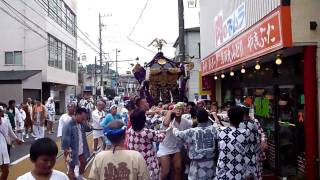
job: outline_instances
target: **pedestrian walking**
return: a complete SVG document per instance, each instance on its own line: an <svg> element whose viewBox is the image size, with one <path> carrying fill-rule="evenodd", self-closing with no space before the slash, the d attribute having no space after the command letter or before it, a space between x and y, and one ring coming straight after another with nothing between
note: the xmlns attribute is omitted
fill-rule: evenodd
<svg viewBox="0 0 320 180"><path fill-rule="evenodd" d="M44 137L45 131L45 121L47 116L45 108L42 104L40 100L36 100L32 112L33 112L32 116L33 122L33 129L35 137L35 140L39 139Z"/></svg>
<svg viewBox="0 0 320 180"><path fill-rule="evenodd" d="M20 144L23 142L22 141L18 139L18 138L13 131L9 120L5 113L5 110L3 106L0 106L0 167L1 171L0 180L7 180L9 172L10 156L9 158L10 151L10 147L13 141L14 141L18 144Z"/></svg>
<svg viewBox="0 0 320 180"><path fill-rule="evenodd" d="M105 103L102 101L98 101L97 104L97 109L92 112L92 117L93 123L92 121L93 127L93 132L94 148L94 152L97 153L98 149L99 139L101 142L102 146L102 150L106 149L105 148L105 144L103 130L103 126L100 125L100 124L105 117L105 111L104 113Z"/></svg>
<svg viewBox="0 0 320 180"><path fill-rule="evenodd" d="M121 120L121 116L118 112L117 114L117 107L116 105L112 105L110 108L110 113L107 114L104 119L100 122L100 126L105 127L112 121L117 120ZM107 149L111 148L111 142L107 139L109 138L105 137L105 141L106 147Z"/></svg>
<svg viewBox="0 0 320 180"><path fill-rule="evenodd" d="M46 110L47 114L47 130L49 134L53 134L54 133L53 128L53 124L55 120L55 116L56 112L55 111L55 106L54 99L53 97L49 97L46 104L45 105Z"/></svg>
<svg viewBox="0 0 320 180"><path fill-rule="evenodd" d="M33 131L32 116L32 112L33 108L32 99L30 98L28 98L26 103L23 107L23 109L26 113L25 127L26 139L28 139L31 133L33 136Z"/></svg>
<svg viewBox="0 0 320 180"><path fill-rule="evenodd" d="M68 175L71 180L75 180L76 179L74 171L75 166L79 164L79 177L76 178L82 180L83 176L87 162L87 158L89 158L90 154L86 136L86 132L92 131L92 127L88 124L87 119L86 110L83 108L77 108L75 116L68 124L67 123L63 129L61 140L61 145L64 152L64 157L67 163L68 167Z"/></svg>
<svg viewBox="0 0 320 180"><path fill-rule="evenodd" d="M22 108L22 105L17 105L17 107L19 111L20 115L19 114L19 119L17 119L16 126L16 133L18 138L23 142L24 142L23 136L24 130L24 125L26 117L26 113L25 112Z"/></svg>
<svg viewBox="0 0 320 180"><path fill-rule="evenodd" d="M9 118L12 129L15 130L16 126L16 123L20 118L19 114L20 115L19 111L16 106L16 101L14 100L9 100L8 105L7 113Z"/></svg>
<svg viewBox="0 0 320 180"><path fill-rule="evenodd" d="M88 120L91 121L92 120L91 116L92 118L92 113L94 109L94 105L93 102L94 102L92 97L88 99L88 103L86 105L87 112L88 116Z"/></svg>
<svg viewBox="0 0 320 180"><path fill-rule="evenodd" d="M130 150L134 150L140 152L147 164L149 173L150 175L150 179L154 180L158 180L160 176L160 170L159 163L158 159L156 155L156 148L154 147L154 143L158 143L162 142L165 137L165 132L167 131L157 131L150 129L145 128L146 119L145 112L141 109L137 109L135 110L134 110L130 117L131 122L132 126L133 127L128 130L128 149Z"/></svg>
<svg viewBox="0 0 320 180"><path fill-rule="evenodd" d="M41 179L54 180L69 180L69 179L65 173L61 172L53 169L55 165L58 152L58 148L55 142L49 138L41 138L32 143L31 147L30 148L30 159L31 161L34 165L34 169L17 178L17 180L37 180Z"/></svg>
<svg viewBox="0 0 320 180"><path fill-rule="evenodd" d="M67 105L67 113L64 114L60 117L58 127L57 133L57 137L61 137L62 135L63 128L70 122L75 114L76 108L76 103L74 102L72 102Z"/></svg>
<svg viewBox="0 0 320 180"><path fill-rule="evenodd" d="M104 133L112 144L112 148L110 150L102 151L96 155L91 168L88 180L121 180L150 180L149 174L145 160L139 152L130 150L126 150L124 146L125 139L126 127L122 121L116 120L110 122L105 129Z"/></svg>

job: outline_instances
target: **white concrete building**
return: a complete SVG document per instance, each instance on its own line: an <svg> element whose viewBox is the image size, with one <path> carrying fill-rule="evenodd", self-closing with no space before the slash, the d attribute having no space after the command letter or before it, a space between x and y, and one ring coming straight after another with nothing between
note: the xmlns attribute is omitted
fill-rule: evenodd
<svg viewBox="0 0 320 180"><path fill-rule="evenodd" d="M193 28L185 29L185 48L186 60L190 62L194 63L194 67L190 72L190 78L187 83L187 87L186 96L188 97L189 101L194 101L195 97L195 94L200 94L201 90L200 89L200 58L201 60L200 53L200 27L195 27L197 28ZM176 58L179 54L179 49L178 42L178 38L174 45L176 49L175 54Z"/></svg>
<svg viewBox="0 0 320 180"><path fill-rule="evenodd" d="M70 97L74 95L74 86L78 85L77 68L77 57L76 11L76 0L48 0L44 1L6 0L0 2L0 71L8 71L41 70L42 78L42 94L40 98L45 101L49 96L54 96L61 113L64 109L65 103Z"/></svg>

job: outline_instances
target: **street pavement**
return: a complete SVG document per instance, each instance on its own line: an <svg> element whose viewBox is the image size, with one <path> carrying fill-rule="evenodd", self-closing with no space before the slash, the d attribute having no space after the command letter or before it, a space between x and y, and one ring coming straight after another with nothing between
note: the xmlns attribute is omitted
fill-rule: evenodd
<svg viewBox="0 0 320 180"><path fill-rule="evenodd" d="M29 159L29 152L31 144L34 140L34 139L35 138L31 137L29 139L25 139L26 142L21 145L16 145L11 151L11 162L8 180L14 180L25 173L30 171L33 169L33 165ZM59 150L55 167L55 169L66 173L66 167L65 162L63 158L63 153L61 150L61 144L60 140L56 136L58 121L56 121L54 125L54 129L55 133L51 135L50 135L46 132L45 136L48 137L52 138L57 143ZM93 150L93 140L92 133L88 133L87 136L88 143L91 154L92 154ZM88 168L87 168L85 173L85 177L87 177L89 173L92 161L89 161Z"/></svg>
<svg viewBox="0 0 320 180"><path fill-rule="evenodd" d="M11 149L11 153L10 158L11 162L13 162L29 154L30 147L32 143L33 141L34 143L34 139L31 135L28 139L24 138L24 143L20 145L14 145L13 149L12 147ZM59 120L57 120L54 125L54 129L55 133L50 135L46 132L45 136L48 137L49 137L55 141L56 141L57 137L56 132L57 134L58 121Z"/></svg>

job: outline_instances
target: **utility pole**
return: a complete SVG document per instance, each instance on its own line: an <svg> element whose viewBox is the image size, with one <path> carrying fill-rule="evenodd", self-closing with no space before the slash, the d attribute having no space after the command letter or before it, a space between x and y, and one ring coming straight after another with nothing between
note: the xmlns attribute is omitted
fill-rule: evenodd
<svg viewBox="0 0 320 180"><path fill-rule="evenodd" d="M185 61L185 40L184 21L184 5L183 0L178 0L178 8L179 26L179 54L180 64L183 65L184 65ZM179 93L179 100L182 101L184 100L185 94L186 84L185 75L184 72L182 76L180 76L179 83L179 88L180 86Z"/></svg>
<svg viewBox="0 0 320 180"><path fill-rule="evenodd" d="M99 48L100 64L100 88L101 88L100 92L101 90L100 94L103 98L104 94L103 81L103 64L102 60L103 62L102 57L102 38L101 34L102 32L102 28L103 24L101 22L101 15L99 12Z"/></svg>
<svg viewBox="0 0 320 180"><path fill-rule="evenodd" d="M96 75L97 67L97 58L95 55L95 59L94 70L93 68L94 71L93 76L94 74L93 80L94 78L94 87L93 91L94 91L93 95L96 97L97 97L96 94L97 90L96 92L96 88L97 74Z"/></svg>
<svg viewBox="0 0 320 180"><path fill-rule="evenodd" d="M183 0L178 0L178 7L179 23L179 50L180 62L183 63L185 62L185 39L184 22L184 7Z"/></svg>
<svg viewBox="0 0 320 180"><path fill-rule="evenodd" d="M117 82L116 87L116 92L117 96L119 92L118 89L119 89L118 86L119 85L118 82L119 84L118 79L119 81L118 76L118 53L121 51L117 49L116 50L116 84Z"/></svg>

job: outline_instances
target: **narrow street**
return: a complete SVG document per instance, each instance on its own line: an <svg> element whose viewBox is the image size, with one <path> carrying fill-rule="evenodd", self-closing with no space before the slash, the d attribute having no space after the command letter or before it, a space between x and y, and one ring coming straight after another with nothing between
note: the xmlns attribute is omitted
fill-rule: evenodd
<svg viewBox="0 0 320 180"><path fill-rule="evenodd" d="M11 160L10 171L8 179L13 180L31 170L32 170L33 166L33 165L29 158L29 152L31 144L34 140L34 138L30 137L29 139L25 139L25 143L21 145L16 145L11 151ZM51 135L47 134L46 133L46 137L49 137L56 141L57 145L58 145L59 151L57 158L56 164L54 169L61 171L66 173L66 168L65 163L63 157L63 153L60 148L61 148L61 141L56 136L58 124L58 120L54 123L54 127L55 133ZM92 133L88 133L87 136L88 143L90 150L91 154L93 151L93 142ZM86 170L85 177L89 176L90 168L90 164L86 165L88 166ZM90 163L93 161L89 161Z"/></svg>

